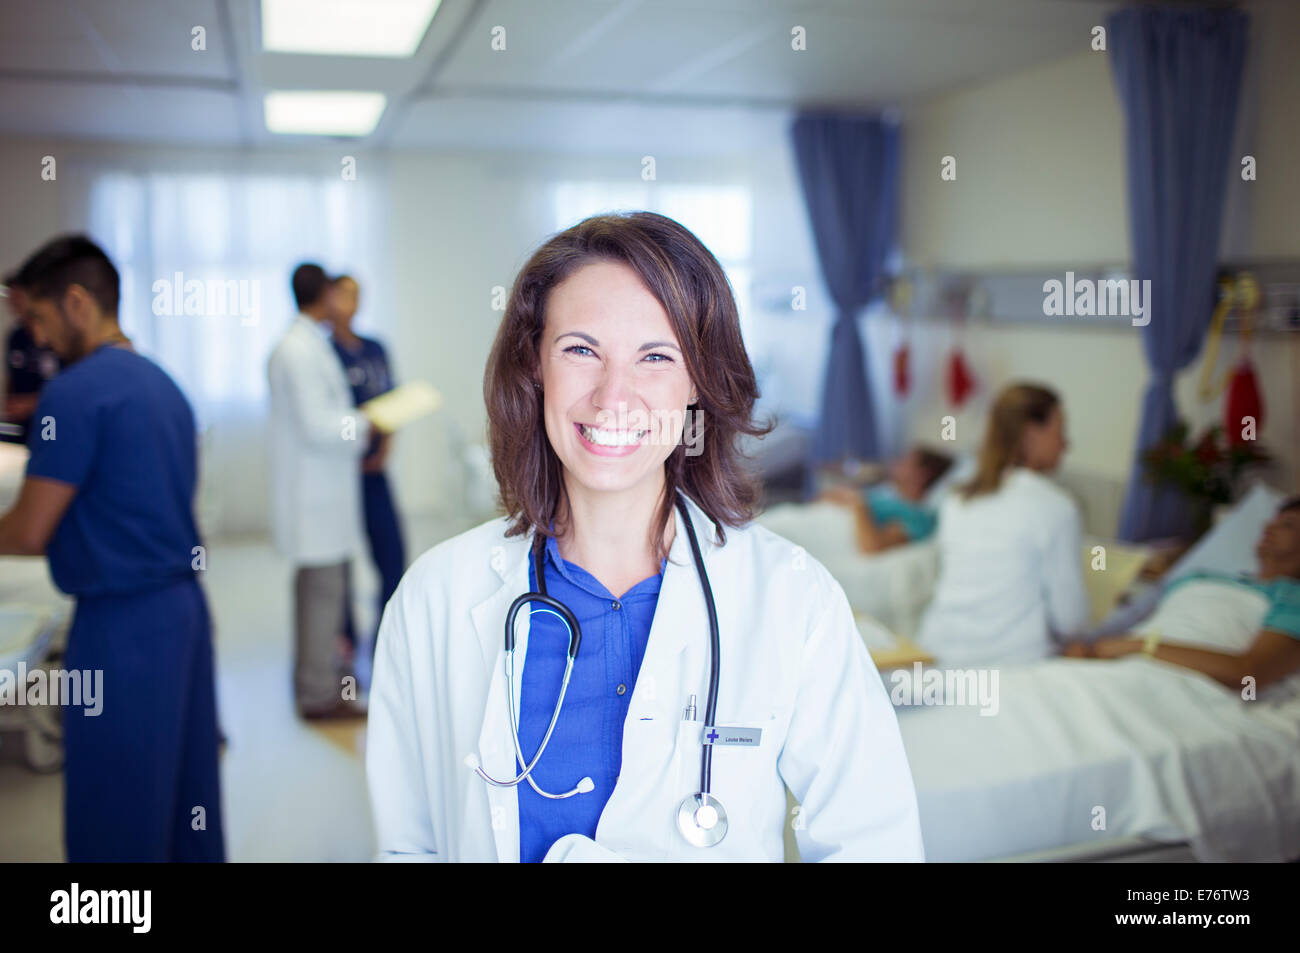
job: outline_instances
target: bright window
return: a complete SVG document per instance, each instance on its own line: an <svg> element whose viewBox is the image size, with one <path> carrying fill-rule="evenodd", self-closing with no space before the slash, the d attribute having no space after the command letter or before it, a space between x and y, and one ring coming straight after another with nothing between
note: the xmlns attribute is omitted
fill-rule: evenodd
<svg viewBox="0 0 1300 953"><path fill-rule="evenodd" d="M261 417L266 397L266 368L268 355L297 311L290 289L290 271L301 260L316 260L328 270L346 269L362 282L367 321L386 312L387 289L379 274L377 208L363 183L303 176L254 173L236 175L196 172L138 172L114 170L98 175L90 192L90 230L117 264L122 278L120 323L139 349L163 365L186 392L202 425L230 417Z"/></svg>

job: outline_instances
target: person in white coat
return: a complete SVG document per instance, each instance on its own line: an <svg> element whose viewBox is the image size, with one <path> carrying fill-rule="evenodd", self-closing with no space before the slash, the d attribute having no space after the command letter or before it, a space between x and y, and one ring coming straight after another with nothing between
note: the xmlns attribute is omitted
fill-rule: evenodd
<svg viewBox="0 0 1300 953"><path fill-rule="evenodd" d="M1034 384L1013 384L1004 389L994 402L974 478L948 495L940 507L938 532L939 570L934 596L921 621L916 641L946 667L979 667L1029 662L1058 652L1061 643L1076 635L1088 622L1089 605L1083 579L1081 518L1075 502L1046 475L1056 469L1067 447L1064 410L1055 392Z"/></svg>
<svg viewBox="0 0 1300 953"><path fill-rule="evenodd" d="M368 445L369 424L354 403L344 369L329 339L328 308L329 276L317 265L305 262L294 271L292 285L299 313L271 354L268 365L270 402L271 508L275 545L296 567L294 587L294 694L299 713L307 719L364 717L365 709L352 697L338 656L340 640L345 630L350 559L361 542L361 501L356 475L358 463Z"/></svg>
<svg viewBox="0 0 1300 953"><path fill-rule="evenodd" d="M737 435L767 433L750 418L757 392L727 279L714 258L690 232L666 217L640 212L590 218L546 241L519 274L487 366L484 387L493 464L506 514L434 547L409 568L382 617L370 703L366 763L380 859L455 861L781 861L786 823L792 825L802 860L924 860L915 792L895 715L841 588L819 562L750 519L759 493L735 449ZM515 598L534 589L539 566L552 596L562 595L581 622L582 640L552 734L547 734L570 632L536 601L515 620L514 680L506 676L505 624ZM718 652L714 658L706 578L716 610ZM787 813L787 786L800 806ZM712 736L705 785L705 736ZM718 688L710 716L714 662Z"/></svg>

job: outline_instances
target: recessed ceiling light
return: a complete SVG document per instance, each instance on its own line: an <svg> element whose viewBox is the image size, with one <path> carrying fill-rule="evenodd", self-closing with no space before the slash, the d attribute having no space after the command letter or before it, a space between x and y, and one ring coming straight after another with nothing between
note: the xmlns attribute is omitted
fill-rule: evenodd
<svg viewBox="0 0 1300 953"><path fill-rule="evenodd" d="M332 91L274 91L266 94L264 101L265 123L270 132L284 134L356 136L366 136L374 130L386 106L386 95L376 92Z"/></svg>
<svg viewBox="0 0 1300 953"><path fill-rule="evenodd" d="M262 45L265 52L384 57L410 57L417 50L442 0L262 0Z"/></svg>

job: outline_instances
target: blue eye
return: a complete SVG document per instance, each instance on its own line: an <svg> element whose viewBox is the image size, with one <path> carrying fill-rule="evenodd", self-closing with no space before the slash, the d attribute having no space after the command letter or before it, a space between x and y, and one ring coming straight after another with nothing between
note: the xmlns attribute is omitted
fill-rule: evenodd
<svg viewBox="0 0 1300 953"><path fill-rule="evenodd" d="M673 359L668 355L656 352L647 355L646 359L653 358L661 358L665 361L672 363ZM660 361L656 361L657 364Z"/></svg>
<svg viewBox="0 0 1300 953"><path fill-rule="evenodd" d="M565 353L573 352L577 350L588 351L586 352L591 353L590 348L584 345L573 345L565 348Z"/></svg>

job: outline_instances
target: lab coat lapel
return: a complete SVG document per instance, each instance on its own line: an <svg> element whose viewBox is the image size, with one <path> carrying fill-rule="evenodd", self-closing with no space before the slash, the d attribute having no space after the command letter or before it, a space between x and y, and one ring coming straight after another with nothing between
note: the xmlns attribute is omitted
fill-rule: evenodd
<svg viewBox="0 0 1300 953"><path fill-rule="evenodd" d="M690 543L680 513L674 505L673 513L676 529L656 606L641 671L652 679L646 683L652 699L658 689L671 686L657 684L668 664L681 653L692 638L699 638L702 624L707 649L707 608L697 575ZM707 569L714 529L702 512L688 497L687 508L691 514ZM644 678L639 674L635 691L640 693Z"/></svg>
<svg viewBox="0 0 1300 953"><path fill-rule="evenodd" d="M689 694L696 693L701 718L705 707L706 664L710 654L707 607L682 517L674 506L676 530L665 571L646 648L625 722L620 776L600 818L596 835L597 842L613 851L631 855L647 844L647 817L655 817L662 794L671 787L672 779L663 772L670 771L678 723ZM698 537L706 572L712 570L711 555L714 551L714 526L689 497L686 504ZM699 649L685 657L688 645Z"/></svg>
<svg viewBox="0 0 1300 953"><path fill-rule="evenodd" d="M534 534L530 532L525 536L503 539L500 544L495 545L489 555L489 565L502 584L492 595L472 608L471 614L485 664L493 665L504 652L504 623L510 604L520 595L528 591L529 558ZM527 614L521 610L518 628L522 639L527 630ZM521 651L516 653L517 660L522 655Z"/></svg>
<svg viewBox="0 0 1300 953"><path fill-rule="evenodd" d="M504 625L510 604L520 595L528 591L528 561L532 539L530 535L508 539L491 554L491 565L503 583L494 593L470 611L489 679L489 685L478 741L478 756L485 772L498 779L513 778L517 772L506 694ZM498 861L506 862L519 860L518 800L516 787L504 788L488 784L474 775L474 783L484 786L488 797L492 830ZM517 713L529 630L529 613L521 609L516 621L515 682L515 709Z"/></svg>

